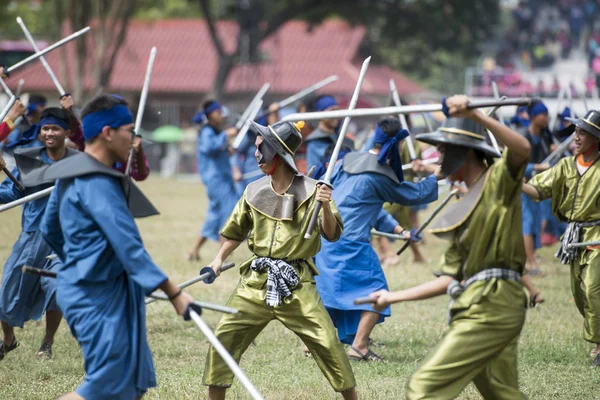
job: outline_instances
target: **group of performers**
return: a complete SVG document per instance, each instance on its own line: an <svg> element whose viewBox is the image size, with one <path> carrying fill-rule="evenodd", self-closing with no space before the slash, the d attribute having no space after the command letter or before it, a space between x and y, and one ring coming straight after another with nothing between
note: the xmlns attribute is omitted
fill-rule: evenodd
<svg viewBox="0 0 600 400"><path fill-rule="evenodd" d="M417 135L413 138L438 150L438 164L413 161L411 177L404 174L405 143L411 135L394 115L379 119L366 150L356 152L352 138L342 137L337 148L340 121L323 118L307 136L305 122L278 122L277 103L267 108L264 119L252 122L234 153L230 145L240 131L226 126L221 105L215 100L205 101L198 139L198 170L209 200L205 223L188 259L199 260L201 247L208 240L220 241L221 248L209 265L218 277L225 260L245 241L253 256L240 266L240 280L227 304L240 312L223 316L215 330L216 337L237 362L264 327L275 318L299 336L334 390L347 399L358 398L351 362L379 362L385 360L373 350L372 329L391 315L391 303L421 300L448 293L451 298L448 330L408 382L408 399L453 399L472 381L484 398L525 399L518 386L517 347L527 308L545 301L529 277L539 272L533 253L542 230L540 205L546 199L555 222L567 225L556 256L571 268L572 295L584 319L584 339L593 344L593 364L600 367L600 246L573 246L600 240L600 151L600 112L590 111L582 118L569 118L556 140L574 134L573 156L562 157L554 166L545 161L556 146L548 129L548 110L540 101L527 109L528 124L521 133L472 107L467 96L455 96L442 100L447 119L439 129ZM138 399L157 382L146 336L145 297L160 288L178 313L188 320L195 303L190 295L178 288L152 260L145 248L134 219L158 213L132 180L144 180L150 172L140 136L134 130L134 120L126 100L115 94L100 94L82 107L80 123L69 94L61 97L61 107L45 107L41 100L26 106L17 100L0 126L0 140L7 138L20 118L29 125L16 133L9 147L17 165L0 187L0 203L5 204L52 187L51 194L23 204L21 234L4 266L0 291L0 320L2 324L1 360L20 345L13 328L46 315L46 332L37 355L51 358L54 336L63 317L83 351L85 378L78 388L61 399ZM412 225L409 210L438 200L438 180L463 183L462 197L445 208L429 228L432 233L451 242L432 281L396 292L390 292L381 263L391 255L378 256L372 244L372 230L394 234L412 244L417 261L421 257L417 245L423 236ZM235 375L214 347L210 346L203 378L210 399L224 399ZM335 97L323 94L312 103L315 111L339 110ZM316 167L311 177L300 172L296 157L304 146L308 166ZM310 222L317 202L322 204L315 227ZM40 269L39 275L23 273L23 265ZM368 296L367 304L355 304L354 299ZM318 180L328 168L331 179ZM492 136L501 146L492 146Z"/></svg>

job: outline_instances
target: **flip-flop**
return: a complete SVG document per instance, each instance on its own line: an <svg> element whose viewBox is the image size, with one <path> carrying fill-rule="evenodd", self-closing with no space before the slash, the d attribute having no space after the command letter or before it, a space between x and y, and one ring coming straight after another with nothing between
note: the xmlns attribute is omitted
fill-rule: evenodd
<svg viewBox="0 0 600 400"><path fill-rule="evenodd" d="M381 357L372 351L373 350L368 349L366 353L362 353L358 350L352 346L350 346L352 350L358 354L362 355L360 356L348 355L349 359L355 361L376 362L384 362L385 360Z"/></svg>
<svg viewBox="0 0 600 400"><path fill-rule="evenodd" d="M15 335L11 344L7 346L1 341L0 342L0 361L4 358L7 353L17 348L20 344L17 339Z"/></svg>

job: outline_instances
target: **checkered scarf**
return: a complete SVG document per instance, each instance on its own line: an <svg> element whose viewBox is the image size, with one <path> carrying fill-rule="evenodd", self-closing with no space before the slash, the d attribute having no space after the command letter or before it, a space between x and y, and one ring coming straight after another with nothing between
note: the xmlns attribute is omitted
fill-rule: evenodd
<svg viewBox="0 0 600 400"><path fill-rule="evenodd" d="M292 266L283 260L264 257L259 257L252 261L250 268L257 272L261 272L268 268L266 300L267 305L272 306L278 306L282 304L283 299L292 295L291 291L299 282L299 278L298 274Z"/></svg>
<svg viewBox="0 0 600 400"><path fill-rule="evenodd" d="M483 281L488 281L494 279L510 280L514 281L521 282L521 274L513 270L502 268L492 268L481 271L470 277L463 285L457 280L452 281L447 288L447 293L451 298L449 306L449 312L448 323L451 323L451 311L455 300L459 298L462 293L471 285L476 282Z"/></svg>
<svg viewBox="0 0 600 400"><path fill-rule="evenodd" d="M581 240L581 229L585 227L597 226L600 225L600 220L596 221L586 222L570 222L563 236L560 246L556 252L554 257L558 258L561 263L567 265L576 260L579 256L581 248L577 247L573 247L569 248L569 244L579 243Z"/></svg>

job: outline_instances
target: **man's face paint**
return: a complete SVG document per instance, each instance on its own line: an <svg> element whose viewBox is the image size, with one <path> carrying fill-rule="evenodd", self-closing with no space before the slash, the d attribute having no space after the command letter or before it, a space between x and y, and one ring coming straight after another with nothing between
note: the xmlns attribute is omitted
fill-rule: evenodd
<svg viewBox="0 0 600 400"><path fill-rule="evenodd" d="M460 146L455 146L446 144L446 145L440 148L442 155L441 171L444 175L448 176L455 175L467 159L468 148Z"/></svg>
<svg viewBox="0 0 600 400"><path fill-rule="evenodd" d="M261 137L258 137L256 145L257 145L257 149L255 153L255 156L259 165L263 165L271 163L275 158L277 154L273 148Z"/></svg>

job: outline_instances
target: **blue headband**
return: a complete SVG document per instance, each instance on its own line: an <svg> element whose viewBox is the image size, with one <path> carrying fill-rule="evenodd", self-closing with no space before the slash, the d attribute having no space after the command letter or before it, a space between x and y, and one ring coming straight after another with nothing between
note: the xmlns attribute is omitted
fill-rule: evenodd
<svg viewBox="0 0 600 400"><path fill-rule="evenodd" d="M204 112L207 116L212 112L219 110L221 110L221 105L216 101L214 101L208 105L209 106L204 109Z"/></svg>
<svg viewBox="0 0 600 400"><path fill-rule="evenodd" d="M198 112L193 116L192 121L193 122L196 124L202 124L206 122L206 116L204 112L200 111L201 112Z"/></svg>
<svg viewBox="0 0 600 400"><path fill-rule="evenodd" d="M539 103L534 104L529 111L530 118L532 118L536 116L541 114L548 113L548 109L547 108L542 102L537 102Z"/></svg>
<svg viewBox="0 0 600 400"><path fill-rule="evenodd" d="M314 105L314 110L317 111L323 111L330 107L335 106L339 105L338 104L335 99L331 96L323 96L316 101Z"/></svg>
<svg viewBox="0 0 600 400"><path fill-rule="evenodd" d="M40 123L39 124L40 128L44 126L45 125L55 125L59 126L63 129L67 130L70 129L69 123L68 122L51 115L48 115L41 119Z"/></svg>
<svg viewBox="0 0 600 400"><path fill-rule="evenodd" d="M119 104L109 109L97 111L86 115L82 120L84 139L87 141L99 135L104 127L105 125L115 129L121 126L133 123L133 117L127 106Z"/></svg>
<svg viewBox="0 0 600 400"><path fill-rule="evenodd" d="M409 136L409 132L402 128L394 137L390 137L377 125L375 130L374 143L382 145L378 159L378 163L386 166L388 158L390 161L390 165L394 171L400 182L404 181L402 166L402 162L398 146L399 142Z"/></svg>
<svg viewBox="0 0 600 400"><path fill-rule="evenodd" d="M204 124L208 119L208 114L215 111L223 109L222 108L222 106L217 101L213 101L213 102L209 104L210 105L203 110L205 111L201 111L197 113L193 116L192 121L196 124Z"/></svg>
<svg viewBox="0 0 600 400"><path fill-rule="evenodd" d="M37 111L38 106L40 106L45 107L46 103L47 102L41 101L37 102L29 102L26 108L27 112L27 115L29 115L34 112Z"/></svg>
<svg viewBox="0 0 600 400"><path fill-rule="evenodd" d="M564 120L569 117L571 117L571 111L569 107L565 107L565 108L560 115L560 119L563 120Z"/></svg>

